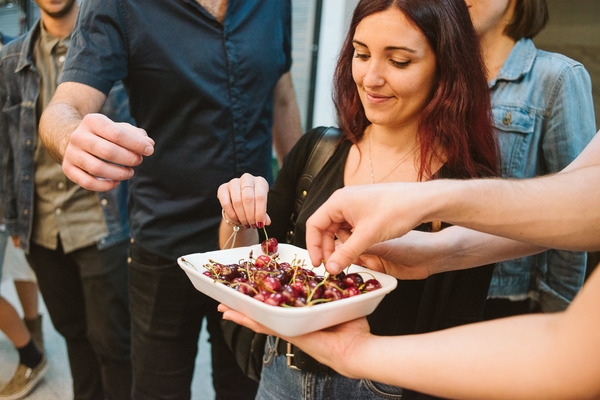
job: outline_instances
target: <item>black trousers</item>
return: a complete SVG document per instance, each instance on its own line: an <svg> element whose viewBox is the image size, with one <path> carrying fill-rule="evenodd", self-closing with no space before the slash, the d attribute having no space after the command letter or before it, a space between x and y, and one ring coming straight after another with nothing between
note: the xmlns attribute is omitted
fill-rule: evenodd
<svg viewBox="0 0 600 400"><path fill-rule="evenodd" d="M207 329L210 335L213 383L217 400L245 400L254 399L258 386L256 382L245 376L239 367L232 352L225 342L220 324L222 314L217 311L217 302L196 290L176 261L153 253L143 248L136 243L130 243L130 285L132 328L132 351L134 374L133 398L137 400L191 399L191 386L197 352L197 345L203 318L207 318ZM196 393L194 397L200 399L206 398L202 393Z"/></svg>
<svg viewBox="0 0 600 400"><path fill-rule="evenodd" d="M95 245L66 254L60 245L57 250L51 250L32 243L27 258L37 276L39 287L54 327L65 338L73 383L74 398L87 400L104 399L130 399L132 379L130 349L130 323L128 289L127 251L128 243L124 242L99 251Z"/></svg>

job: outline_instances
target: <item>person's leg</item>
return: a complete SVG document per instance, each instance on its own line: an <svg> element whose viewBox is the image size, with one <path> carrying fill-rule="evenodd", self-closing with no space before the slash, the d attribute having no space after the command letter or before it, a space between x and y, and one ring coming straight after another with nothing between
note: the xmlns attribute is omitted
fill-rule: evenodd
<svg viewBox="0 0 600 400"><path fill-rule="evenodd" d="M99 251L95 245L74 252L70 255L80 267L81 278L85 301L88 338L100 363L104 391L108 400L131 399L132 377L130 346L130 325L128 283L127 250L128 243L124 242Z"/></svg>
<svg viewBox="0 0 600 400"><path fill-rule="evenodd" d="M132 327L132 358L134 374L133 398L145 400L170 398L175 399L189 399L191 395L191 385L197 351L197 344L202 321L206 297L195 290L187 277L175 261L153 254L134 243L130 247L130 296Z"/></svg>
<svg viewBox="0 0 600 400"><path fill-rule="evenodd" d="M0 330L5 333L9 340L18 348L24 347L31 339L30 334L15 308L7 300L0 296Z"/></svg>
<svg viewBox="0 0 600 400"><path fill-rule="evenodd" d="M105 398L102 386L100 366L96 355L87 337L85 302L78 265L67 255L65 255L60 246L58 250L50 250L32 243L27 258L37 276L39 288L47 308L49 315L56 330L65 338L73 383L74 399L101 399Z"/></svg>
<svg viewBox="0 0 600 400"><path fill-rule="evenodd" d="M43 355L36 347L26 327L15 308L5 299L0 296L0 330L2 330L16 347L19 354L19 362L14 373L8 383L0 389L0 398L23 398L33 389L46 373L47 369L47 364Z"/></svg>
<svg viewBox="0 0 600 400"><path fill-rule="evenodd" d="M207 319L207 330L210 335L211 350L213 371L213 383L215 390L216 400L239 400L254 399L258 390L258 383L244 374L238 365L235 356L225 341L221 327L222 314L217 311L218 302L208 298L205 314ZM231 384L235 381L235 385Z"/></svg>
<svg viewBox="0 0 600 400"><path fill-rule="evenodd" d="M38 306L38 286L36 282L32 281L25 281L15 280L14 283L16 291L23 309L24 315L24 319L29 320L35 320L39 317Z"/></svg>
<svg viewBox="0 0 600 400"><path fill-rule="evenodd" d="M14 283L24 314L23 321L30 333L37 348L42 352L44 352L44 343L42 325L42 317L39 313L38 305L39 295L39 289L36 281L15 280ZM26 268L30 268L27 264Z"/></svg>

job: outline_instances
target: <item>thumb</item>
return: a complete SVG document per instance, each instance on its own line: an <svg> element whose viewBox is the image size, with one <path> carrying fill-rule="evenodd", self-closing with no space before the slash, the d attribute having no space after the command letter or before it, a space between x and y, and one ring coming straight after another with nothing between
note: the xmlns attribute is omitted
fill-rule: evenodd
<svg viewBox="0 0 600 400"><path fill-rule="evenodd" d="M359 258L369 246L369 243L364 236L356 233L353 233L346 238L344 243L337 246L334 251L326 261L326 269L332 274L337 274Z"/></svg>

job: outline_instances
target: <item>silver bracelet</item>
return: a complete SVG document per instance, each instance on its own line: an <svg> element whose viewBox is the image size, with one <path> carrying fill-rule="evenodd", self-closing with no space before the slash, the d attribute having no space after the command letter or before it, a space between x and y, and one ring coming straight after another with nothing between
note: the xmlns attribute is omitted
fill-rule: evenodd
<svg viewBox="0 0 600 400"><path fill-rule="evenodd" d="M228 220L225 213L224 209L222 209L222 217L225 222L229 225L235 226L239 228L241 225L236 224Z"/></svg>
<svg viewBox="0 0 600 400"><path fill-rule="evenodd" d="M224 209L222 209L222 217L225 222L229 225L233 226L233 232L224 245L223 248L226 249L229 243L230 241L231 243L231 247L232 249L235 245L235 241L237 234L241 227L241 225L238 225L230 221L226 218L226 215Z"/></svg>

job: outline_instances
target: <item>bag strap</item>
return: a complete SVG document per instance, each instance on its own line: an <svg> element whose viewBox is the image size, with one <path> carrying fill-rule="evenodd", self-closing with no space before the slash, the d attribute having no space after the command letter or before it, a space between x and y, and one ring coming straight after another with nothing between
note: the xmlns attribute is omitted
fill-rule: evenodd
<svg viewBox="0 0 600 400"><path fill-rule="evenodd" d="M291 243L297 217L301 211L302 205L312 185L315 176L319 173L322 168L331 157L335 150L337 145L344 136L343 131L336 127L328 127L322 131L313 148L308 158L303 171L297 183L296 190L296 194L294 206L294 211L291 217L292 228L288 233L288 243Z"/></svg>

